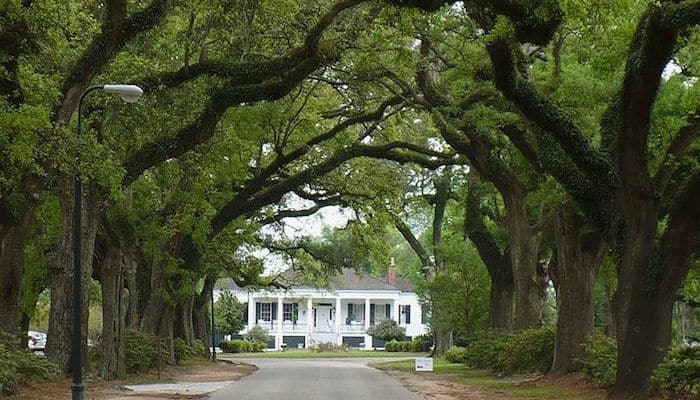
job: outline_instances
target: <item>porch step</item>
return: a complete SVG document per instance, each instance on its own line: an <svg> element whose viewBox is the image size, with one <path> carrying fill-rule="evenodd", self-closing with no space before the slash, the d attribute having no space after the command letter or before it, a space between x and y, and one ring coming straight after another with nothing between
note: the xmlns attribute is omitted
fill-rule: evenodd
<svg viewBox="0 0 700 400"><path fill-rule="evenodd" d="M313 333L310 337L310 344L312 345L320 343L337 343L337 337L338 337L336 333Z"/></svg>

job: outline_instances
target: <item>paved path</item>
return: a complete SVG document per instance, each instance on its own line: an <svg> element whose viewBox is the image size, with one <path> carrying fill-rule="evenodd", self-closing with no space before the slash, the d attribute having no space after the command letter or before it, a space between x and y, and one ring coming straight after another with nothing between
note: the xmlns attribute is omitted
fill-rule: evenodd
<svg viewBox="0 0 700 400"><path fill-rule="evenodd" d="M257 365L260 369L256 372L212 393L208 399L213 400L314 400L318 399L349 400L418 400L418 397L389 375L366 365L369 360L361 359L245 359L244 361Z"/></svg>

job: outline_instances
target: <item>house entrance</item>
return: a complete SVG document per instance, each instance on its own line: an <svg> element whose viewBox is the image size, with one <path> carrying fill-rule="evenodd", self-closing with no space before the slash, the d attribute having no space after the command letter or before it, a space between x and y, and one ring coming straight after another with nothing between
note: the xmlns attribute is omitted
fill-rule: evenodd
<svg viewBox="0 0 700 400"><path fill-rule="evenodd" d="M316 318L315 322L316 332L332 332L331 310L331 306L319 305L316 307L315 318Z"/></svg>

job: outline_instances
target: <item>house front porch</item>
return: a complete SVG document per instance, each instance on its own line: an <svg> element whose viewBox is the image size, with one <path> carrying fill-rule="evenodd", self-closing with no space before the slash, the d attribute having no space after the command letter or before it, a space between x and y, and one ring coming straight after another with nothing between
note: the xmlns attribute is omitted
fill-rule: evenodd
<svg viewBox="0 0 700 400"><path fill-rule="evenodd" d="M389 318L399 321L399 311L398 296L374 299L370 298L313 298L287 297L280 295L278 296L257 297L249 296L247 308L247 326L241 333L247 332L248 328L257 325L263 327L274 340L274 348L281 349L284 343L286 348L307 347L320 343L346 344L350 346L368 349L373 349L372 339L365 331L376 323Z"/></svg>

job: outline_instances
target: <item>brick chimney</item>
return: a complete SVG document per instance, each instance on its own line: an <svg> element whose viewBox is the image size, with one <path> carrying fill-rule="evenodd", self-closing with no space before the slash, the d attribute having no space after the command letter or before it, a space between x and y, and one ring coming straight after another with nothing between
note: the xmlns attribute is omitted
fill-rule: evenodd
<svg viewBox="0 0 700 400"><path fill-rule="evenodd" d="M396 268L395 259L394 257L391 257L391 262L387 272L387 282L392 285L395 285L396 283L397 272Z"/></svg>

